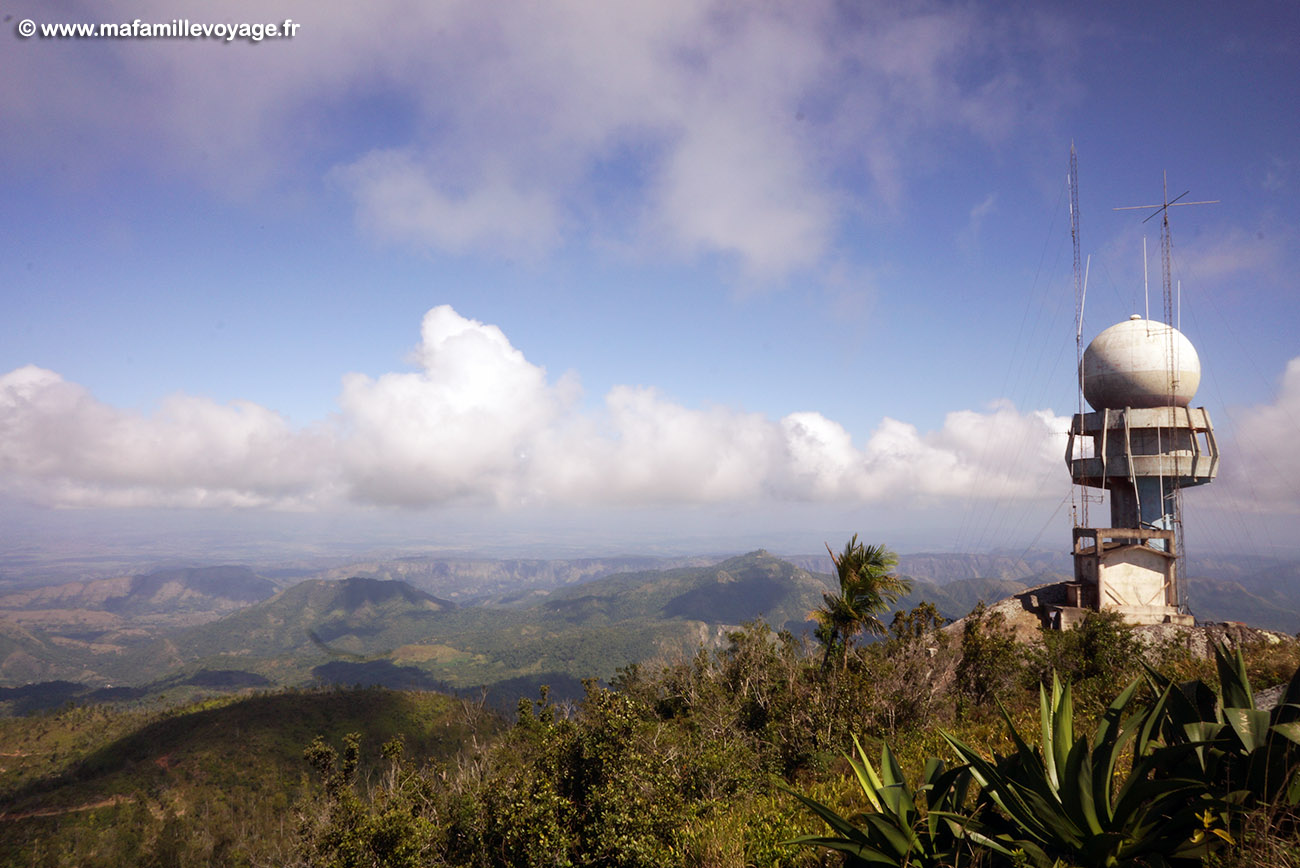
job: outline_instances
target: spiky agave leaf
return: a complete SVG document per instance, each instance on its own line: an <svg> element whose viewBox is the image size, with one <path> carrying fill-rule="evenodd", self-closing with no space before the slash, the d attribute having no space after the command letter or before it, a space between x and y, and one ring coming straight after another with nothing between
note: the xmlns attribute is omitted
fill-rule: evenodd
<svg viewBox="0 0 1300 868"><path fill-rule="evenodd" d="M910 787L896 758L888 745L882 746L879 768L873 765L861 743L854 737L855 756L848 756L857 783L874 811L846 818L827 806L780 785L829 825L836 836L806 835L785 843L796 845L825 847L847 853L867 863L917 867L950 865L967 835L961 814L970 784L969 770L961 766L949 770L939 759L927 762L921 783L916 789ZM925 806L924 812L917 806L918 795Z"/></svg>
<svg viewBox="0 0 1300 868"><path fill-rule="evenodd" d="M1140 682L1131 683L1110 705L1099 724L1093 741L1073 733L1073 708L1070 689L1054 678L1050 693L1045 686L1040 692L1040 713L1044 744L1041 752L1029 747L1004 710L1016 754L994 764L949 733L943 736L969 766L987 798L1005 814L1012 828L999 838L1005 847L1036 848L1048 857L1061 857L1078 864L1120 865L1159 860L1187 845L1197 828L1194 806L1204 806L1203 789L1196 780L1156 777L1154 773L1162 759L1152 736L1159 727L1150 708L1126 715ZM1133 765L1122 781L1116 781L1117 769L1128 746L1134 744Z"/></svg>

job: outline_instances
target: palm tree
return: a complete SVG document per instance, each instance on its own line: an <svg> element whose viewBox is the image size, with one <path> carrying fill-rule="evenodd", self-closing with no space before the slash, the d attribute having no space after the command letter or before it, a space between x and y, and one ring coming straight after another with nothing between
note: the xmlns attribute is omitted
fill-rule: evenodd
<svg viewBox="0 0 1300 868"><path fill-rule="evenodd" d="M898 561L896 554L881 545L864 545L855 534L838 556L826 545L835 567L839 586L839 593L823 593L825 605L813 611L812 616L818 624L814 635L827 647L822 667L828 666L833 651L838 647L841 651L841 668L846 667L850 646L858 633L882 634L886 628L877 616L912 588L910 582L890 573Z"/></svg>

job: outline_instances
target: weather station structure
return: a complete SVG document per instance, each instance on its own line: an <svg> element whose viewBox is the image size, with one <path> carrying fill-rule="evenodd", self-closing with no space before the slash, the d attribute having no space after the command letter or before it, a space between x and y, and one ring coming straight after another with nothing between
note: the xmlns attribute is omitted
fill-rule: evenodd
<svg viewBox="0 0 1300 868"><path fill-rule="evenodd" d="M1192 624L1179 567L1182 489L1211 482L1217 474L1219 455L1210 417L1204 407L1190 407L1200 379L1200 361L1190 341L1174 327L1136 315L1101 332L1084 352L1080 373L1083 393L1093 411L1074 415L1067 440L1067 462L1075 485L1109 492L1110 526L1073 528L1074 583L1069 603L1078 608L1117 611L1132 623Z"/></svg>
<svg viewBox="0 0 1300 868"><path fill-rule="evenodd" d="M1137 314L1100 332L1078 356L1079 406L1070 426L1065 457L1074 484L1080 487L1082 508L1076 509L1072 548L1074 580L1066 584L1064 605L1053 607L1052 620L1061 628L1090 611L1117 611L1128 623L1193 625L1180 565L1182 540L1182 490L1211 482L1218 473L1219 452L1207 409L1191 406L1202 376L1195 346L1173 325L1175 306L1170 284L1168 209L1173 204L1211 204L1170 202L1166 193L1164 204L1148 206L1164 217L1162 237L1165 322ZM1103 500L1093 490L1109 494L1109 526L1089 526L1087 503ZM1079 282L1077 222L1072 221L1076 262L1077 342L1082 348L1082 312L1086 289ZM1072 210L1077 216L1077 186L1072 154L1071 178ZM1084 399L1092 410L1084 412Z"/></svg>

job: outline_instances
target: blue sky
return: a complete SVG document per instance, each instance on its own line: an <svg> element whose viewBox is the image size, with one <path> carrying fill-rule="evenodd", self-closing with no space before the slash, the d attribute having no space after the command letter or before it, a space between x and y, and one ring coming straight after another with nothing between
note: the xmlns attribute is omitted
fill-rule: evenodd
<svg viewBox="0 0 1300 868"><path fill-rule="evenodd" d="M388 543L471 545L510 536L526 548L560 540L604 546L771 547L806 551L853 531L909 549L1067 547L1070 502L1061 431L1075 406L1071 257L1065 180L1071 141L1079 153L1082 252L1091 259L1085 337L1143 308L1142 242L1150 246L1153 315L1160 311L1159 226L1115 207L1159 202L1166 172L1171 195L1220 203L1173 210L1175 279L1182 284L1182 322L1206 369L1196 403L1209 407L1223 443L1223 479L1187 496L1192 545L1268 552L1300 531L1300 464L1291 445L1300 418L1299 251L1300 12L1293 3L1200 4L802 3L502 3L306 2L187 4L115 1L4 7L12 22L298 21L292 40L9 39L0 57L0 226L7 255L0 258L0 499L11 521L65 544L91 526L146 535L165 510L169 526L325 542Z"/></svg>

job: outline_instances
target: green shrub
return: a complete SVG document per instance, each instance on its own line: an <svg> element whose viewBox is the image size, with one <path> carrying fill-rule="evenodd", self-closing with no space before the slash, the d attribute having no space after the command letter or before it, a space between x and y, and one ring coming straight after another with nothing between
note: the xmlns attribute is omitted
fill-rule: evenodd
<svg viewBox="0 0 1300 868"><path fill-rule="evenodd" d="M1090 713L1101 713L1106 707L1117 685L1126 684L1141 673L1143 656L1142 646L1135 636L1132 628L1116 611L1088 612L1082 621L1064 631L1046 630L1041 631L1042 645L1029 651L1025 673L1031 687L1050 681L1054 673L1073 685L1077 703Z"/></svg>
<svg viewBox="0 0 1300 868"><path fill-rule="evenodd" d="M1016 640L1001 612L989 611L981 601L963 622L960 644L961 657L956 670L956 684L961 702L959 707L964 713L973 709L991 710L994 697L1005 693L1016 681L1021 669L1023 658L1022 646Z"/></svg>

